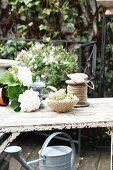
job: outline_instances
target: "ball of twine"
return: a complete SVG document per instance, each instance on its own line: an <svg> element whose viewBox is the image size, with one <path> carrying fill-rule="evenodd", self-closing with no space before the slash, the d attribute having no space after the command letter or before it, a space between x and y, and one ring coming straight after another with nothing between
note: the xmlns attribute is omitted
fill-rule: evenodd
<svg viewBox="0 0 113 170"><path fill-rule="evenodd" d="M87 103L87 84L83 83L81 84L68 84L67 88L67 92L71 94L76 95L79 99L79 103L78 101L77 105L83 105Z"/></svg>

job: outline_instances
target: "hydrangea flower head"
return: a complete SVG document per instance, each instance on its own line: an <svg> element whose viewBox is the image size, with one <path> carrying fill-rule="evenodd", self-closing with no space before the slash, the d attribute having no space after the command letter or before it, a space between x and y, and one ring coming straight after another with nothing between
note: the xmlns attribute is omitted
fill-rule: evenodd
<svg viewBox="0 0 113 170"><path fill-rule="evenodd" d="M35 91L34 92L31 88L30 90L26 90L23 94L20 94L18 100L20 103L21 111L25 112L29 112L34 111L38 109L39 109L40 105L40 100L38 95L39 93Z"/></svg>
<svg viewBox="0 0 113 170"><path fill-rule="evenodd" d="M25 67L19 67L17 77L18 75L18 79L22 82L24 86L26 86L30 87L32 83L32 73L29 68Z"/></svg>

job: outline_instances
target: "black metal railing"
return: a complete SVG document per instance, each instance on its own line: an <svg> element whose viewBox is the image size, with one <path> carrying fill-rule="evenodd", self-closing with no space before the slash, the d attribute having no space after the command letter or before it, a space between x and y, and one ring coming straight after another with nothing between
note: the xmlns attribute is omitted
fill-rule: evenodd
<svg viewBox="0 0 113 170"><path fill-rule="evenodd" d="M113 27L112 29L113 21L113 15L105 15L103 16L102 31L102 35L101 50L101 54L100 71L100 77L99 92L99 96L103 97L106 96L112 96L113 98L113 83L112 85L113 77L112 69L113 65ZM110 82L111 80L111 84ZM110 77L112 78L109 78Z"/></svg>

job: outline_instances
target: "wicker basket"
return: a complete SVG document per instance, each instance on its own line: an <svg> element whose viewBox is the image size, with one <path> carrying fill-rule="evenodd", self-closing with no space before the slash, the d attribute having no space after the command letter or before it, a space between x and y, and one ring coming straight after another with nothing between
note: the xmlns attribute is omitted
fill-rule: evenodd
<svg viewBox="0 0 113 170"><path fill-rule="evenodd" d="M67 112L74 108L74 107L77 103L79 99L78 98L72 99L57 100L47 98L46 100L48 105L52 110L56 112L61 113Z"/></svg>

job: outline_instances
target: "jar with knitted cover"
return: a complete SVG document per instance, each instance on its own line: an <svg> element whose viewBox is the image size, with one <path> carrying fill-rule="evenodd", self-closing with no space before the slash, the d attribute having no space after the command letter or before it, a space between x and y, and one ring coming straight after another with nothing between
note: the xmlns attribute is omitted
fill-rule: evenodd
<svg viewBox="0 0 113 170"><path fill-rule="evenodd" d="M79 98L79 103L78 101L77 105L86 105L87 103L87 84L84 83L80 84L81 83L77 84L73 84L68 82L67 91L69 93L75 95Z"/></svg>
<svg viewBox="0 0 113 170"><path fill-rule="evenodd" d="M75 95L79 98L79 101L76 106L87 106L89 105L87 101L87 89L89 81L88 79L88 75L87 75L83 73L73 73L75 74L70 74L66 75L72 80L66 80L67 86L67 93Z"/></svg>

